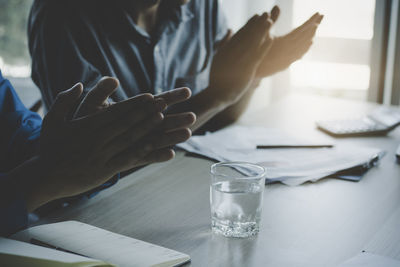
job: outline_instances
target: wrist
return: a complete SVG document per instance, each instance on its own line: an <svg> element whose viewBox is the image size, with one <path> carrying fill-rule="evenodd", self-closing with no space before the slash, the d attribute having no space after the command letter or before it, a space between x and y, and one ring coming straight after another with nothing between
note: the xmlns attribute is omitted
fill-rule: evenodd
<svg viewBox="0 0 400 267"><path fill-rule="evenodd" d="M60 194L55 186L51 181L51 177L49 167L45 165L40 158L36 156L25 162L12 171L11 174L13 182L15 185L16 190L20 191L25 197L26 205L28 211L32 211L41 206L47 203L58 198Z"/></svg>
<svg viewBox="0 0 400 267"><path fill-rule="evenodd" d="M206 99L210 106L212 106L219 111L221 111L234 104L238 101L237 99L237 95L230 93L230 90L224 90L221 86L213 85L211 84L210 86L205 89L202 93L204 93L204 98Z"/></svg>

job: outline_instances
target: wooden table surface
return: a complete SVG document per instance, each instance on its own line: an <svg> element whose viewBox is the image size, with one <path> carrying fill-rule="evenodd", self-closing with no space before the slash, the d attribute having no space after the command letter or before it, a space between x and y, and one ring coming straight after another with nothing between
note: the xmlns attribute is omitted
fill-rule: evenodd
<svg viewBox="0 0 400 267"><path fill-rule="evenodd" d="M187 156L182 152L178 152L176 158L169 162L147 166L121 180L118 184L87 201L82 202L53 213L39 222L46 223L72 219L88 223L118 233L163 246L189 254L192 259L190 266L334 266L364 250L400 259L400 166L395 159L395 151L400 142L400 128L385 137L373 137L333 139L339 146L354 145L372 146L384 149L387 153L379 165L371 169L359 183L327 178L316 183L308 183L294 188L280 184L267 185L265 190L261 229L258 237L247 239L231 239L211 234L210 227L209 187L209 171L212 161ZM356 117L372 110L376 105L367 103L312 96L292 95L268 107L262 107L244 115L238 123L242 125L260 125L277 128L302 136L327 136L315 129L315 119Z"/></svg>

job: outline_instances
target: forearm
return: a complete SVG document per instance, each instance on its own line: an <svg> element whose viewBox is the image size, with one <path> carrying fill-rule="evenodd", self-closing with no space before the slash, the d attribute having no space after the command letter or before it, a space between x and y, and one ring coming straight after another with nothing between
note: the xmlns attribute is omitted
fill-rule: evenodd
<svg viewBox="0 0 400 267"><path fill-rule="evenodd" d="M262 79L255 79L252 83L250 87L242 97L235 103L227 107L222 111L217 114L211 119L206 123L203 126L202 130L207 131L215 131L227 126L237 121L240 117L246 110L251 100L255 90L258 86L261 80Z"/></svg>
<svg viewBox="0 0 400 267"><path fill-rule="evenodd" d="M208 123L204 125L204 130L208 130L213 131L220 129L229 125L237 121L240 117L246 110L254 93L255 87L249 89L241 98L238 102L228 107L224 110L219 113L211 119Z"/></svg>
<svg viewBox="0 0 400 267"><path fill-rule="evenodd" d="M5 197L3 200L6 203L12 201L15 195L23 198L26 204L27 211L30 212L47 203L58 198L59 198L59 192L57 192L50 181L49 168L45 168L37 156L25 162L13 170L8 174L9 178L7 182L3 186L2 190Z"/></svg>

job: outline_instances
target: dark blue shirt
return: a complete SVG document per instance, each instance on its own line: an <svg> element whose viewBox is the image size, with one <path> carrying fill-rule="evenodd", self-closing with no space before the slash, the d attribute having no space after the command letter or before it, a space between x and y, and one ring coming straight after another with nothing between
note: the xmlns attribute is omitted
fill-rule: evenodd
<svg viewBox="0 0 400 267"><path fill-rule="evenodd" d="M4 79L0 70L0 123L1 127L0 134L0 186L2 190L6 190L5 185L10 183L7 173L26 160L30 158L37 153L39 146L39 139L42 121L39 115L28 110L22 103L8 80ZM26 226L27 222L27 214L24 197L18 192L12 192L13 199L8 199L7 203L2 202L0 205L0 213L1 217L0 226L0 235L6 235L14 232Z"/></svg>
<svg viewBox="0 0 400 267"><path fill-rule="evenodd" d="M160 6L159 21L154 31L149 34L135 24L133 20L134 9L130 4L134 1L118 0L114 1L106 0L35 0L31 11L29 22L29 46L32 57L32 78L41 91L47 107L53 102L58 92L68 88L80 80L88 88L92 87L99 78L106 75L117 77L121 86L111 98L116 102L144 92L157 93L184 86L191 88L194 94L206 88L209 82L209 72L216 45L227 33L226 21L218 0L192 0L184 5L171 6L171 1L162 1Z"/></svg>

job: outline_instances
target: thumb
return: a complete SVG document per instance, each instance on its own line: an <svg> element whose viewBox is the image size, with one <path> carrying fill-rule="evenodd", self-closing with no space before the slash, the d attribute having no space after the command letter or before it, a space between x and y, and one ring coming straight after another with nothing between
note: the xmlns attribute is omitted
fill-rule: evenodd
<svg viewBox="0 0 400 267"><path fill-rule="evenodd" d="M73 86L73 87L58 94L55 101L46 116L48 121L56 123L64 122L66 118L71 112L76 105L83 91L83 86L80 82Z"/></svg>
<svg viewBox="0 0 400 267"><path fill-rule="evenodd" d="M87 107L99 107L103 105L111 95L117 88L119 86L119 82L116 78L108 77L103 77L96 85L87 95L83 101L82 105L84 105Z"/></svg>
<svg viewBox="0 0 400 267"><path fill-rule="evenodd" d="M277 20L280 14L280 10L279 7L275 5L271 11L271 19L274 24Z"/></svg>

